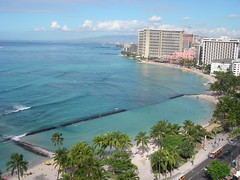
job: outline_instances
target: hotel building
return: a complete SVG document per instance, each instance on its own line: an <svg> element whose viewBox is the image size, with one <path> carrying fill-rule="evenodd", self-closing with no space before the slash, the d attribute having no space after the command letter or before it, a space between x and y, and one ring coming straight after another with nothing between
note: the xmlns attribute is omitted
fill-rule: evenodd
<svg viewBox="0 0 240 180"><path fill-rule="evenodd" d="M190 49L188 48L192 47L193 39L194 38L193 34L183 34L183 49Z"/></svg>
<svg viewBox="0 0 240 180"><path fill-rule="evenodd" d="M228 59L224 59L220 60L213 60L211 64L211 68L210 75L214 76L214 72L234 72L232 73L236 76L239 76L240 74L240 59L234 59L236 60Z"/></svg>
<svg viewBox="0 0 240 180"><path fill-rule="evenodd" d="M231 66L231 70L235 76L240 76L240 59L235 59L237 60L233 60Z"/></svg>
<svg viewBox="0 0 240 180"><path fill-rule="evenodd" d="M229 39L225 37L222 37L217 39L215 38L206 38L202 39L201 50L201 54L200 61L204 64L211 64L212 60L225 59L236 59L238 58L239 40L237 39Z"/></svg>
<svg viewBox="0 0 240 180"><path fill-rule="evenodd" d="M169 30L149 29L142 29L144 30L139 30L138 35L138 54L143 57L147 58L152 57L156 58L160 58L164 55L170 55L175 52L178 51L178 52L182 52L183 46L183 31Z"/></svg>
<svg viewBox="0 0 240 180"><path fill-rule="evenodd" d="M212 60L211 66L210 75L214 76L214 72L225 72L225 73L230 71L231 69L232 59L222 59L220 60Z"/></svg>

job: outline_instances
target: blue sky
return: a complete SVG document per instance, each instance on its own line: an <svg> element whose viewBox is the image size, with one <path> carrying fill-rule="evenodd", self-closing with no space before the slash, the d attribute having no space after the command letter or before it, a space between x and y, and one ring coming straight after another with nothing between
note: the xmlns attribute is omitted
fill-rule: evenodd
<svg viewBox="0 0 240 180"><path fill-rule="evenodd" d="M240 37L240 0L202 0L198 1L192 0L0 0L0 40L54 40L77 39L107 35L137 35L138 29L146 28L175 29L181 29L198 35L211 37L228 36L233 38Z"/></svg>

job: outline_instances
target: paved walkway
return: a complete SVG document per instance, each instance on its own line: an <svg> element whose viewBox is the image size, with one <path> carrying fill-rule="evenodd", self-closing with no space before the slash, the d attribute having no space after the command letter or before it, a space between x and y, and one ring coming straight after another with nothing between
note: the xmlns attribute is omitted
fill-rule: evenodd
<svg viewBox="0 0 240 180"><path fill-rule="evenodd" d="M172 176L173 176L179 173L185 174L197 166L202 162L208 158L208 155L210 151L214 149L214 147L213 147L215 139L213 139L209 141L206 140L205 146L205 150L203 149L200 150L195 156L193 163L190 161L184 164L180 167L172 172ZM148 153L150 152L147 153L143 155L137 154L132 158L132 162L139 167L138 168L138 169L140 180L152 180L154 179L154 175L151 170L150 160L146 157L146 154L151 154L154 152ZM228 135L218 134L216 140L219 144L218 146L221 147L227 144L228 140L227 139ZM137 150L135 146L134 150L137 151ZM168 178L170 175L171 174L168 174ZM217 146L218 145L216 143L215 146ZM152 152L152 146L150 149L151 149ZM220 142L219 140L220 138ZM222 140L223 138L223 142Z"/></svg>
<svg viewBox="0 0 240 180"><path fill-rule="evenodd" d="M203 149L200 150L195 156L193 163L193 165L191 161L190 161L184 164L180 167L179 168L174 170L173 173L173 175L175 175L179 173L181 173L185 174L197 166L202 162L208 158L208 155L210 151L214 149L213 147L215 139L213 139L209 141L206 141L205 146L205 150ZM228 136L229 135L218 134L216 140L218 142L220 142L219 145L215 147L221 147L227 144L228 142L227 138ZM223 142L222 140L223 137ZM220 141L219 140L220 137Z"/></svg>

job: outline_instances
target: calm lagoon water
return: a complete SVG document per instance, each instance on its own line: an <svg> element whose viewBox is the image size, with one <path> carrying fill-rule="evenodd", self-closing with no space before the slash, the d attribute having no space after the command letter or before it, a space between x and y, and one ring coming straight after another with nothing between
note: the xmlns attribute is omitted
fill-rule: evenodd
<svg viewBox="0 0 240 180"><path fill-rule="evenodd" d="M66 148L81 140L89 142L94 136L108 132L115 131L119 131L130 134L132 137L136 135L138 131L148 131L151 126L160 120L167 120L181 124L184 120L189 119L197 123L210 118L212 114L212 109L209 103L205 101L184 97L169 100L170 97L182 94L190 94L205 93L206 88L203 84L207 81L206 80L191 73L165 67L143 64L118 56L121 50L114 48L114 45L108 44L61 43L39 42L0 42L0 46L3 47L0 51L0 133L1 137L22 135L28 132L58 125L86 117L113 111L116 109L126 109L128 111L76 124L58 129L58 131L63 133L65 139L64 142ZM18 147L12 142L0 144L0 169L5 169L5 164L9 157L14 152L19 152L23 154L26 159L32 162L41 158ZM50 140L53 130L22 138L24 140L44 147L53 150Z"/></svg>

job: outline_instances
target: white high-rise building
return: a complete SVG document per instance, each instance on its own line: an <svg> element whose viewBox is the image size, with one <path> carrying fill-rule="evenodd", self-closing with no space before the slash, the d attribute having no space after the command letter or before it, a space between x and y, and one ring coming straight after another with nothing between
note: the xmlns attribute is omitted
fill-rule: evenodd
<svg viewBox="0 0 240 180"><path fill-rule="evenodd" d="M222 59L220 60L212 60L211 66L210 75L214 76L214 73L217 72L226 72L224 73L231 71L232 59Z"/></svg>
<svg viewBox="0 0 240 180"><path fill-rule="evenodd" d="M144 30L139 30L138 35L138 54L146 58L152 57L161 58L163 54L164 55L170 55L174 52L179 51L177 52L182 52L183 46L183 31L169 30L149 29L142 29Z"/></svg>
<svg viewBox="0 0 240 180"><path fill-rule="evenodd" d="M235 76L240 76L240 59L237 59L232 61L231 70Z"/></svg>
<svg viewBox="0 0 240 180"><path fill-rule="evenodd" d="M212 60L229 59L237 59L238 57L239 44L239 40L237 39L230 39L226 37L222 37L217 39L213 38L204 38L202 39L201 56L201 62L204 64L211 64Z"/></svg>

